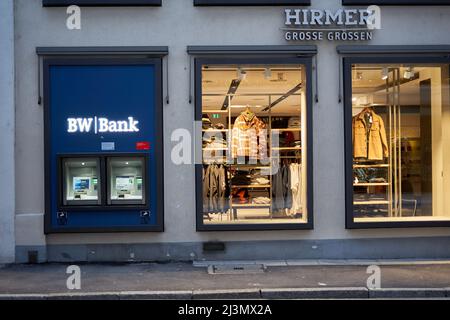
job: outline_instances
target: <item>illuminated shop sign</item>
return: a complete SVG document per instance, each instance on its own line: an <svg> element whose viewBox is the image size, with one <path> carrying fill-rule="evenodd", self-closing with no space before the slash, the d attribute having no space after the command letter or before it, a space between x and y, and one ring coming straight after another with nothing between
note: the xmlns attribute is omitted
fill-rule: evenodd
<svg viewBox="0 0 450 320"><path fill-rule="evenodd" d="M140 131L138 127L139 121L137 121L131 116L126 119L128 120L119 120L121 121L109 120L108 118L95 116L90 118L67 118L67 133L90 133L92 132L96 134L101 133L131 133Z"/></svg>
<svg viewBox="0 0 450 320"><path fill-rule="evenodd" d="M285 21L285 27L280 29L284 31L285 41L320 41L324 40L333 41L370 41L373 37L373 30L381 28L381 9L377 6L369 6L368 8L362 9L340 9L336 10L320 9L284 9Z"/></svg>

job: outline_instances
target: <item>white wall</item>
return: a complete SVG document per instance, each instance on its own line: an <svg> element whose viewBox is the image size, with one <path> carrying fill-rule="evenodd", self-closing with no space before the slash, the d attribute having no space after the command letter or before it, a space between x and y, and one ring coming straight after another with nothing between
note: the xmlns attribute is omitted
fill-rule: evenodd
<svg viewBox="0 0 450 320"><path fill-rule="evenodd" d="M14 7L13 0L2 0L0 3L0 111L0 148L1 152L0 159L0 179L1 183L0 202L0 263L9 263L14 261L15 251L14 226L15 197L14 160L14 135L15 117L14 94Z"/></svg>
<svg viewBox="0 0 450 320"><path fill-rule="evenodd" d="M187 45L287 45L282 32L284 7L194 7L191 0L164 0L162 8L82 8L82 31L68 31L65 26L65 8L41 8L42 0L16 0L17 8L16 51L17 83L17 172L17 230L21 235L18 245L43 244L41 224L44 205L43 109L37 105L37 65L35 51L35 46L141 46L156 45L169 46L170 73L170 105L164 105L165 190L165 221L166 231L162 233L51 235L46 238L47 243L109 243L182 242L191 241L224 240L343 239L367 237L400 237L450 235L449 229L443 228L352 230L345 230L344 175L344 149L343 104L338 102L339 58L335 50L338 43L325 41L318 44L319 88L319 103L314 105L314 129L312 133L314 144L314 205L315 227L310 231L218 232L199 233L195 231L194 170L189 166L176 166L169 161L172 144L169 137L173 130L179 128L193 128L194 106L188 103L189 85L189 57L186 52ZM384 7L382 11L382 30L376 31L371 44L402 45L449 44L450 17L450 7ZM341 0L314 0L312 8L327 8L340 7ZM36 228L29 230L31 224Z"/></svg>

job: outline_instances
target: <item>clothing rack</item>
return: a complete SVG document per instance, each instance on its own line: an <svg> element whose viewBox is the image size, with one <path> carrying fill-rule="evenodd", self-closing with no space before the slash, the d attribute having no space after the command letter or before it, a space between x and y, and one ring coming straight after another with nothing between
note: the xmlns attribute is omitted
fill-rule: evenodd
<svg viewBox="0 0 450 320"><path fill-rule="evenodd" d="M296 116L298 115L277 115L273 116L272 108L269 108L265 111L253 110L258 118L267 120L266 124L268 135L267 139L268 147L268 165L261 165L259 162L255 164L243 164L235 163L236 159L231 159L231 151L230 146L232 129L234 124L233 120L240 114L235 112L237 110L231 106L231 100L240 94L229 94L227 97L229 107L225 110L203 110L202 113L215 113L222 114L227 113L227 129L202 129L203 132L210 132L229 133L225 140L228 141L227 154L223 157L224 161L224 165L228 166L230 176L228 180L228 187L230 191L230 195L228 201L229 205L229 209L227 213L229 221L234 221L238 219L237 209L267 208L269 212L268 218L273 219L275 214L272 209L273 201L273 196L272 192L273 184L273 160L278 161L281 167L284 162L293 163L297 163L303 166L302 159L306 151L301 146L293 147L273 147L272 135L276 134L280 134L287 131L298 132L302 141L302 128L272 128L272 117L281 118ZM262 176L268 176L269 184L261 185L233 185L231 173L234 170L256 170L262 172ZM265 192L270 200L269 204L247 203L235 203L232 195L234 190L238 188L245 188L251 191ZM267 97L268 105L272 105L272 95L275 99L281 95L275 94L245 94L241 96L264 96ZM292 95L301 97L300 92ZM222 213L219 218L222 220Z"/></svg>

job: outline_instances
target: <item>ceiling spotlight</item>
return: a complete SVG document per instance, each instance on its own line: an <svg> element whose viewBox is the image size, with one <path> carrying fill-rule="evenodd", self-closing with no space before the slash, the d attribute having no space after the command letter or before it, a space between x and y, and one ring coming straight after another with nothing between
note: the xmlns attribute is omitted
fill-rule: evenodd
<svg viewBox="0 0 450 320"><path fill-rule="evenodd" d="M237 73L237 78L241 81L245 80L247 76L247 75L246 71L242 70L242 68L238 68Z"/></svg>
<svg viewBox="0 0 450 320"><path fill-rule="evenodd" d="M405 79L409 79L413 78L415 74L414 72L414 68L413 67L410 67L406 68L406 69L403 75L403 76Z"/></svg>
<svg viewBox="0 0 450 320"><path fill-rule="evenodd" d="M352 99L352 102L356 102L357 100L356 96L355 98L354 96Z"/></svg>
<svg viewBox="0 0 450 320"><path fill-rule="evenodd" d="M272 76L272 72L270 68L265 68L264 74L264 78L267 80L269 80Z"/></svg>
<svg viewBox="0 0 450 320"><path fill-rule="evenodd" d="M83 161L82 164L82 166L85 166L86 165Z"/></svg>
<svg viewBox="0 0 450 320"><path fill-rule="evenodd" d="M382 70L382 74L381 79L384 80L388 79L388 68L386 67L385 66Z"/></svg>

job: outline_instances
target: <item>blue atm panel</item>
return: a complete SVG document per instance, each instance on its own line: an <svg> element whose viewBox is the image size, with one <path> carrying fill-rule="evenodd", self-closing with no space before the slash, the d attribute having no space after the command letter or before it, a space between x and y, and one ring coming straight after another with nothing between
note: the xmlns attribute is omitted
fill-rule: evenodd
<svg viewBox="0 0 450 320"><path fill-rule="evenodd" d="M46 233L67 232L163 231L163 176L161 78L161 59L130 60L106 59L98 60L44 59L45 83L46 209Z"/></svg>

